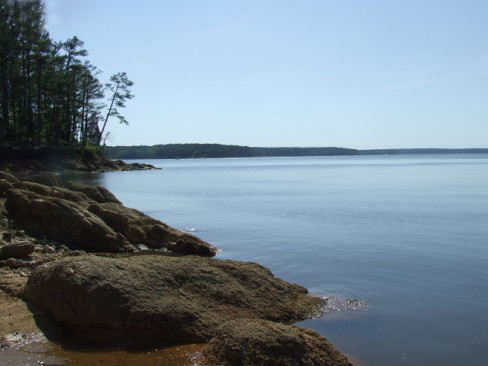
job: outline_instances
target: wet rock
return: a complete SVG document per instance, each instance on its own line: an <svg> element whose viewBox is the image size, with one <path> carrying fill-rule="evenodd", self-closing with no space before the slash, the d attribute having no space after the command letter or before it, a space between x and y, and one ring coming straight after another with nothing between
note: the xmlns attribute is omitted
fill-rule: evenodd
<svg viewBox="0 0 488 366"><path fill-rule="evenodd" d="M264 320L239 319L230 321L221 326L214 337L204 349L201 366L352 366L348 359L338 351L324 338L314 331L294 326L279 324Z"/></svg>
<svg viewBox="0 0 488 366"><path fill-rule="evenodd" d="M4 196L9 190L13 188L13 187L12 183L5 179L0 179L0 196Z"/></svg>
<svg viewBox="0 0 488 366"><path fill-rule="evenodd" d="M87 255L65 258L50 264L38 267L30 276L23 297L48 312L55 320L83 337L105 343L116 344L120 346L152 345L159 346L209 341L217 332L218 327L228 320L239 318L291 322L303 319L316 312L323 304L322 299L308 295L307 290L274 277L268 269L253 263L211 259L193 256L185 257L177 256L142 254L112 258L103 256Z"/></svg>
<svg viewBox="0 0 488 366"><path fill-rule="evenodd" d="M35 245L27 243L16 243L14 244L9 244L4 246L0 248L0 259L13 258L24 258L28 256L35 251Z"/></svg>
<svg viewBox="0 0 488 366"><path fill-rule="evenodd" d="M72 182L67 182L65 185L66 188L75 191L83 193L88 197L95 201L99 203L104 203L108 202L117 203L121 203L109 190L103 187L95 185L90 185Z"/></svg>
<svg viewBox="0 0 488 366"><path fill-rule="evenodd" d="M16 225L34 233L53 239L78 245L85 249L95 251L107 251L111 252L133 250L133 248L124 236L116 232L105 224L103 220L90 212L82 205L55 197L41 195L29 190L19 189L12 189L8 193L5 205L9 215Z"/></svg>

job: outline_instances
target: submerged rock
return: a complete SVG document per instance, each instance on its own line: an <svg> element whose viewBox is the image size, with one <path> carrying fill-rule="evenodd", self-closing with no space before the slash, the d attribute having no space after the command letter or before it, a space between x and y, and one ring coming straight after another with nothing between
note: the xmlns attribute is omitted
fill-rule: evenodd
<svg viewBox="0 0 488 366"><path fill-rule="evenodd" d="M263 320L238 319L225 323L217 330L216 334L204 349L201 366L352 366L348 359L338 351L324 338L312 330L289 325L285 325Z"/></svg>
<svg viewBox="0 0 488 366"><path fill-rule="evenodd" d="M33 272L28 281L24 294L25 298L46 311L57 321L85 338L121 346L152 345L162 346L209 341L216 334L219 326L232 319L264 319L283 322L292 322L306 318L320 309L325 300L309 295L306 289L274 277L268 269L254 263L220 260L197 257L179 257L147 254L134 256L113 258L90 255L66 258L39 268Z"/></svg>

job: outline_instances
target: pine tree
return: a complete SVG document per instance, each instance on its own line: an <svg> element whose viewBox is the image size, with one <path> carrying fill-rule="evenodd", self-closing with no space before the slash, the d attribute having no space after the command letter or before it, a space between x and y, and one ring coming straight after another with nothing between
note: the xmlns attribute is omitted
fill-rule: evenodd
<svg viewBox="0 0 488 366"><path fill-rule="evenodd" d="M118 111L125 106L125 102L133 97L130 91L133 82L128 79L126 73L121 72L112 76L109 83L105 85L99 80L100 71L84 58L89 54L83 47L84 43L75 36L63 42L54 42L44 27L44 12L42 0L0 0L0 143L28 145L51 144L68 144L73 145L100 144L108 121L112 117L118 118L119 122L127 124L126 119ZM103 103L105 91L110 91L110 97L107 108ZM102 129L98 126L103 122ZM106 114L101 113L106 108Z"/></svg>

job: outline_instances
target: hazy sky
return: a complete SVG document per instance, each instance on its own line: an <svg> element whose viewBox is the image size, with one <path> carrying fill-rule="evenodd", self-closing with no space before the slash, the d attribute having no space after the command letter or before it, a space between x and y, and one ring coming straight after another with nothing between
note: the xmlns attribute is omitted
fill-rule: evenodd
<svg viewBox="0 0 488 366"><path fill-rule="evenodd" d="M126 71L135 84L133 90L136 97L128 103L124 113L131 126L118 126L114 119L108 128L113 134L110 145L145 145L189 142L235 144L253 146L336 146L357 148L430 147L488 147L488 1L456 0L355 1L345 0L88 0L45 0L48 29L55 40L64 40L75 35L84 41L89 54L88 59L102 70L105 78L118 71Z"/></svg>

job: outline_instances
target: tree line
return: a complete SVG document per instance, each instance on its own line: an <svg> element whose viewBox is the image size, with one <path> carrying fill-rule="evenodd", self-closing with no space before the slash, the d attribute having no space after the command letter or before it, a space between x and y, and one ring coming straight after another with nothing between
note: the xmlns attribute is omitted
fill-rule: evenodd
<svg viewBox="0 0 488 366"><path fill-rule="evenodd" d="M84 43L75 36L63 42L52 40L44 25L44 8L42 0L0 0L0 142L3 146L8 145L32 146L51 145L86 146L87 144L100 145L106 136L105 129L110 118L115 117L122 123L128 123L119 111L132 96L130 88L133 84L123 71L111 76L109 81L104 84L99 78L101 74L100 70L86 59L88 52L83 48Z"/></svg>
<svg viewBox="0 0 488 366"><path fill-rule="evenodd" d="M209 144L168 144L164 145L144 146L106 146L105 150L107 157L118 159L173 159L196 158L212 158L253 157L259 157L298 156L321 156L344 155L357 155L358 151L354 149L331 147L276 147L272 148L266 147L253 147L233 145Z"/></svg>

